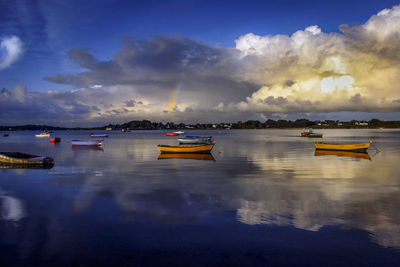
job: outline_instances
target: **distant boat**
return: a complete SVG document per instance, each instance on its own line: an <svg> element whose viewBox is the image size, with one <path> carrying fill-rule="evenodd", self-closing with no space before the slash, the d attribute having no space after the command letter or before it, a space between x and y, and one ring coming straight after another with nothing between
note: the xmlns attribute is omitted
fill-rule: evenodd
<svg viewBox="0 0 400 267"><path fill-rule="evenodd" d="M343 151L362 152L366 152L372 142L371 140L370 142L366 143L350 144L330 143L319 142L315 142L315 148L318 150L328 150Z"/></svg>
<svg viewBox="0 0 400 267"><path fill-rule="evenodd" d="M0 152L0 163L11 164L25 165L34 166L53 166L54 162L53 158L34 155L18 152Z"/></svg>
<svg viewBox="0 0 400 267"><path fill-rule="evenodd" d="M158 149L163 153L210 153L213 148L215 144L197 144L195 145L158 145Z"/></svg>
<svg viewBox="0 0 400 267"><path fill-rule="evenodd" d="M110 135L108 134L90 134L90 137L107 137Z"/></svg>
<svg viewBox="0 0 400 267"><path fill-rule="evenodd" d="M185 133L182 131L176 131L174 132L173 133L180 135Z"/></svg>
<svg viewBox="0 0 400 267"><path fill-rule="evenodd" d="M102 146L104 140L71 140L72 146Z"/></svg>
<svg viewBox="0 0 400 267"><path fill-rule="evenodd" d="M50 142L53 143L57 143L61 142L61 138L59 137L52 137L54 138L50 138Z"/></svg>
<svg viewBox="0 0 400 267"><path fill-rule="evenodd" d="M322 138L323 134L318 133L314 133L312 128L309 128L308 131L305 131L301 133L302 138L303 137L318 138Z"/></svg>
<svg viewBox="0 0 400 267"><path fill-rule="evenodd" d="M372 160L367 152L360 152L344 151L326 150L315 150L314 156L328 156L347 157L360 158L370 160Z"/></svg>
<svg viewBox="0 0 400 267"><path fill-rule="evenodd" d="M180 134L174 133L167 133L164 135L169 136L177 136Z"/></svg>
<svg viewBox="0 0 400 267"><path fill-rule="evenodd" d="M205 144L212 143L214 140L212 136L187 136L183 138L179 138L178 141L181 144Z"/></svg>
<svg viewBox="0 0 400 267"><path fill-rule="evenodd" d="M3 137L8 137L10 135L8 134L3 134Z"/></svg>
<svg viewBox="0 0 400 267"><path fill-rule="evenodd" d="M41 138L50 137L50 133L46 131L39 134L36 134L35 137Z"/></svg>
<svg viewBox="0 0 400 267"><path fill-rule="evenodd" d="M216 161L211 153L162 153L158 155L158 160L165 159L186 159L205 160L211 160Z"/></svg>

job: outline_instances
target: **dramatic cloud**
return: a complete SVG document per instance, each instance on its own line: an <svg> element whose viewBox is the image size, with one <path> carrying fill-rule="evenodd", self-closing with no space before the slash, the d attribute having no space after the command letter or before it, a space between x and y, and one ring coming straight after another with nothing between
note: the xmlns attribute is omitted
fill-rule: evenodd
<svg viewBox="0 0 400 267"><path fill-rule="evenodd" d="M365 23L357 26L341 25L339 33L324 33L320 27L313 25L289 35L260 36L250 33L238 37L235 48L214 46L181 36L169 37L156 36L146 40L126 39L123 48L108 60L100 60L92 50L83 48L73 48L68 53L70 60L79 67L77 72L56 74L43 78L54 83L72 85L77 89L70 92L62 91L17 93L15 88L0 94L4 105L0 109L14 104L14 112L36 108L49 109L45 116L64 116L67 122L110 122L138 119L185 121L233 121L242 119L294 116L301 114L316 116L341 112L366 112L370 114L396 114L400 109L400 5L384 10L373 16ZM5 96L12 99L4 100Z"/></svg>
<svg viewBox="0 0 400 267"><path fill-rule="evenodd" d="M260 112L282 112L286 113L311 112L360 111L395 112L400 110L399 100L400 96L400 7L396 6L391 9L386 9L371 17L365 24L352 27L345 25L340 26L341 33L325 33L317 26L311 26L302 31L297 31L291 36L282 35L270 36L258 36L250 33L240 37L235 43L245 59L251 57L254 64L254 72L250 73L251 77L264 85L240 103L230 105L230 109L250 110Z"/></svg>
<svg viewBox="0 0 400 267"><path fill-rule="evenodd" d="M0 70L10 67L11 65L21 57L24 51L22 42L19 38L15 36L10 36L12 37L6 37L0 38Z"/></svg>

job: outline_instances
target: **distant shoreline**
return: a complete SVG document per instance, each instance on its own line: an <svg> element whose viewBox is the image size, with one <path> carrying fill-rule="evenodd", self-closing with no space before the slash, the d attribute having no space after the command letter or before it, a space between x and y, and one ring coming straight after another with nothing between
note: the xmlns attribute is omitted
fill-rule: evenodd
<svg viewBox="0 0 400 267"><path fill-rule="evenodd" d="M169 122L152 122L147 120L137 121L132 121L121 124L110 124L98 127L60 127L48 125L39 125L31 124L27 125L5 126L0 126L0 131L36 130L34 131L45 130L101 130L105 131L114 130L124 131L141 130L214 130L237 129L306 129L310 128L317 129L396 129L400 128L400 121L382 121L377 119L373 119L369 121L359 121L355 120L347 121L335 121L331 120L319 121L310 121L306 119L299 119L295 121L279 120L275 121L270 119L268 121L262 122L255 120L250 120L244 122L240 121L233 123L193 123L189 124Z"/></svg>

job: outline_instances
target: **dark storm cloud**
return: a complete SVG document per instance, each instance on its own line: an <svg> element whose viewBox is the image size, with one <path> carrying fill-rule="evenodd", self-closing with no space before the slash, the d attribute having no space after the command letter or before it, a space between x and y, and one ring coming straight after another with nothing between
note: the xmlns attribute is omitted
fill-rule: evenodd
<svg viewBox="0 0 400 267"><path fill-rule="evenodd" d="M236 49L215 47L182 36L176 37L164 37L158 36L147 40L132 40L127 41L121 51L117 53L113 59L108 61L97 60L88 49L78 48L70 50L68 54L70 59L86 70L75 74L57 74L43 78L51 82L63 84L71 84L77 87L86 87L93 84L110 85L133 85L138 86L147 85L146 90L151 90L152 85L158 89L170 89L178 82L184 82L186 91L197 91L201 90L208 92L217 90L221 93L240 94L240 97L244 97L258 88L258 85L242 80L243 76L240 71L242 62L239 58L240 54Z"/></svg>

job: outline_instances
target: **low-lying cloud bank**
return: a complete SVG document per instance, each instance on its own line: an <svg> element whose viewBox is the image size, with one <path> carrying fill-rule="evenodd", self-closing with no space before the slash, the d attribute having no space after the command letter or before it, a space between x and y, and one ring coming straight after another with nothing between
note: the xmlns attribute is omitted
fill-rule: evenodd
<svg viewBox="0 0 400 267"><path fill-rule="evenodd" d="M155 120L194 121L235 120L253 118L266 118L274 115L285 116L298 113L307 114L330 113L347 111L354 112L377 112L383 114L392 114L400 111L400 5L372 16L366 23L356 26L340 25L340 33L325 33L317 24L289 35L260 36L251 33L238 37L235 48L213 46L181 36L173 37L154 37L148 40L126 39L124 47L111 59L106 61L98 60L89 49L76 48L69 51L69 56L83 71L75 73L64 73L46 77L45 80L55 83L70 85L78 89L68 92L27 92L18 87L0 93L0 120L6 120L3 110L11 107L16 118L27 118L21 115L30 110L43 110L40 116L30 115L36 121L46 115L48 120L56 116L68 122L103 122L109 119L120 121L127 119L144 118Z"/></svg>

